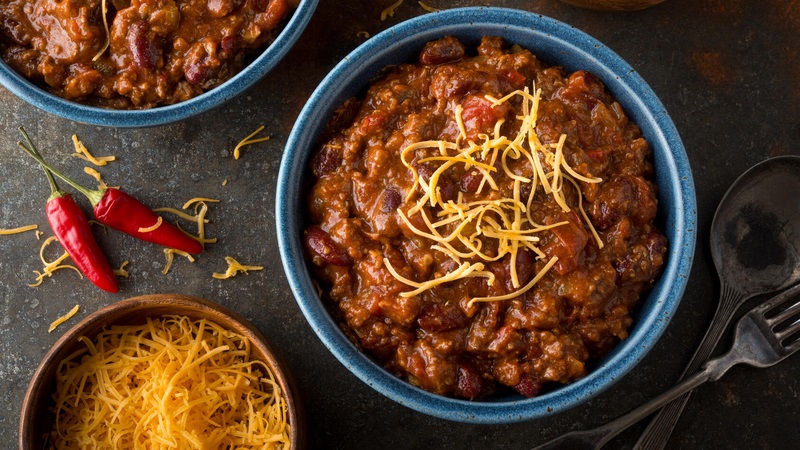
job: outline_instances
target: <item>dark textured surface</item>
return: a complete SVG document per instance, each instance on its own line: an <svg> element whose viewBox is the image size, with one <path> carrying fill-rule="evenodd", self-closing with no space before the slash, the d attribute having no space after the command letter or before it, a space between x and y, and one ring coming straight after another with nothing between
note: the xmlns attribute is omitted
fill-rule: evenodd
<svg viewBox="0 0 800 450"><path fill-rule="evenodd" d="M151 206L180 207L189 197L206 196L223 200L211 206L208 234L220 238L193 264L179 257L168 275L161 275L164 259L161 249L114 232L98 235L113 265L129 259L130 278L122 281L120 294L105 294L69 270L58 272L36 289L27 287L39 267L38 242L32 233L0 237L0 404L0 448L16 447L20 401L37 363L64 328L48 335L46 326L77 303L83 307L78 318L120 299L146 293L180 292L223 303L255 322L288 361L306 400L310 448L373 449L450 449L473 448L525 449L569 430L599 425L667 389L683 370L717 307L718 285L708 249L708 232L716 205L734 179L752 165L771 156L800 153L800 0L672 0L636 13L605 13L582 10L553 0L517 1L427 0L427 4L441 8L487 4L528 9L562 20L598 38L630 63L661 98L681 134L694 171L698 197L698 249L689 285L679 311L657 346L633 372L608 391L584 405L546 420L502 426L463 425L423 416L382 397L345 370L318 341L294 303L280 265L273 222L275 182L283 145L300 108L325 73L362 41L357 32L376 33L397 22L424 12L414 0L406 0L394 16L381 23L380 12L391 0L323 1L299 43L276 69L247 94L218 109L176 125L153 129L119 130L84 126L43 113L0 88L0 228L36 223L50 236L43 210L48 193L47 183L35 164L16 148L17 126L24 124L46 158L87 185L94 181L82 173L83 162L71 157L70 135L76 132L96 155L116 154L118 161L99 169L109 184L119 185ZM692 397L667 448L741 449L793 447L800 441L800 357L795 357L770 369L735 368L719 382L701 387ZM211 279L211 273L224 270L226 254L244 263L266 265L266 270L222 281ZM243 149L242 159L234 160L230 154L235 143L263 123L272 140ZM607 448L631 448L644 426L644 422L611 442Z"/></svg>

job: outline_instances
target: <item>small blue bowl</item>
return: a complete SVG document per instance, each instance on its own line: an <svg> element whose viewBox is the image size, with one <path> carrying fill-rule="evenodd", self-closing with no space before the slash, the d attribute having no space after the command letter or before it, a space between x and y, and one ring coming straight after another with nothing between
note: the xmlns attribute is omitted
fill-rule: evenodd
<svg viewBox="0 0 800 450"><path fill-rule="evenodd" d="M543 16L515 10L491 8L464 8L426 14L395 26L367 41L338 64L314 92L299 116L287 143L278 178L276 211L278 239L285 272L298 304L314 331L340 362L367 384L388 397L415 410L449 420L473 423L509 423L539 418L571 408L595 396L612 385L641 361L662 334L677 308L687 283L695 247L696 205L692 174L681 139L661 102L633 68L600 42L573 27ZM370 80L387 65L416 61L416 57L426 42L440 38L451 34L473 49L483 35L495 35L528 49L548 64L563 66L567 71L587 70L598 76L642 131L652 148L659 192L659 222L670 243L666 264L652 291L640 304L630 336L594 365L586 377L537 397L526 399L516 394L485 401L467 401L440 396L415 387L388 372L355 347L342 332L329 314L314 288L303 256L302 237L305 198L303 188L309 174L308 162L333 111L348 98L363 94Z"/></svg>
<svg viewBox="0 0 800 450"><path fill-rule="evenodd" d="M275 40L252 62L240 72L223 84L189 100L171 105L139 110L119 110L89 106L63 99L35 85L16 72L0 59L0 83L19 97L31 104L50 113L81 123L112 127L128 128L158 126L183 120L211 109L232 99L248 89L276 66L296 42L310 20L319 0L300 0L299 4Z"/></svg>

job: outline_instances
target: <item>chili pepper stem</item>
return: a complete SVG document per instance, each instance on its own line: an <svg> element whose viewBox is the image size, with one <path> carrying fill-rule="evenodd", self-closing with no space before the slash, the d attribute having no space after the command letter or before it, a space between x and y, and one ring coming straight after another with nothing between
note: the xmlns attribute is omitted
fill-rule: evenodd
<svg viewBox="0 0 800 450"><path fill-rule="evenodd" d="M53 176L49 170L45 167L40 165L46 176L50 186L51 190L51 194L47 201L48 202L53 199L61 197L65 195L65 192L60 189L57 184ZM29 147L28 149L33 151L36 155L41 156L38 151L35 147L27 134L21 126L19 131L21 131Z"/></svg>
<svg viewBox="0 0 800 450"><path fill-rule="evenodd" d="M95 190L89 189L77 183L62 173L44 160L28 136L23 127L18 128L30 146L30 148L26 147L22 142L18 142L19 146L42 166L48 172L57 176L74 188L80 192L89 199L93 207L99 203L105 193L105 190ZM54 179L51 183L55 184Z"/></svg>

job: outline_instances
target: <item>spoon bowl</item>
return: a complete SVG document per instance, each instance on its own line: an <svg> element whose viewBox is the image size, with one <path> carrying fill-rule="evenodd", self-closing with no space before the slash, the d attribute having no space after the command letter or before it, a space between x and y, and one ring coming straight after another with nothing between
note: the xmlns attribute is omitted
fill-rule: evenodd
<svg viewBox="0 0 800 450"><path fill-rule="evenodd" d="M784 156L770 159L754 166L738 178L725 195L719 205L711 226L711 249L713 260L722 284L738 291L746 297L778 291L800 281L800 156Z"/></svg>

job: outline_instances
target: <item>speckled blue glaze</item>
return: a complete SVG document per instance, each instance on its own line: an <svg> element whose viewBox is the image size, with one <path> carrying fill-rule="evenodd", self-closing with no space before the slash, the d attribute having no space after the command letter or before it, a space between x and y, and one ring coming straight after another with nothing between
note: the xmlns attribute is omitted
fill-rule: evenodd
<svg viewBox="0 0 800 450"><path fill-rule="evenodd" d="M41 89L10 68L4 61L0 60L0 83L19 97L38 108L68 119L81 123L104 126L128 128L158 126L183 120L225 103L245 91L276 66L298 39L308 23L317 5L318 0L301 0L298 7L273 43L259 56L242 71L221 85L201 95L181 103L142 110L117 110L88 106L66 100Z"/></svg>
<svg viewBox="0 0 800 450"><path fill-rule="evenodd" d="M571 408L597 395L629 372L650 350L664 331L677 308L687 283L694 252L696 233L696 201L691 169L679 135L662 104L641 77L623 60L603 44L575 28L547 17L515 10L492 8L463 8L427 14L395 26L370 39L345 58L321 83L300 113L287 143L278 178L276 210L278 239L285 272L301 310L318 336L342 364L367 384L393 400L421 412L449 420L474 423L506 423L535 419ZM303 258L302 243L304 194L301 187L308 176L308 161L331 114L347 98L363 94L368 83L384 66L414 60L425 43L449 34L474 47L483 35L496 35L529 49L545 62L565 67L569 71L584 69L596 74L626 110L632 120L640 126L653 151L659 195L659 222L670 243L667 263L654 288L638 309L630 336L593 367L585 378L532 399L516 395L487 401L473 402L443 397L412 386L387 372L350 343L331 318L314 289Z"/></svg>

